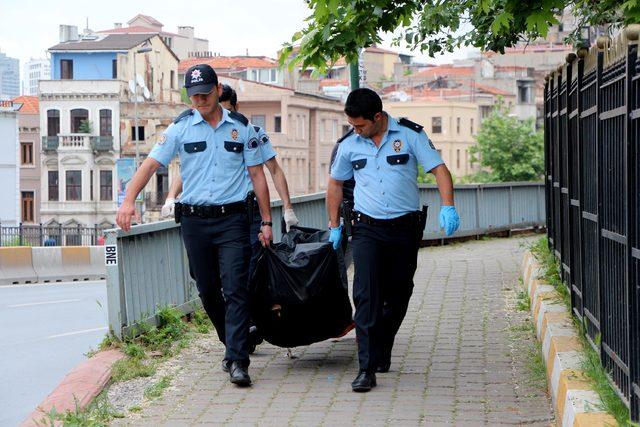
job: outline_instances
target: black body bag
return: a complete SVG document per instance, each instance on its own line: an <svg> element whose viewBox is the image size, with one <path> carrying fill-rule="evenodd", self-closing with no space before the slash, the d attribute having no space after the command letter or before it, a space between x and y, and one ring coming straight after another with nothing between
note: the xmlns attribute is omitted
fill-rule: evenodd
<svg viewBox="0 0 640 427"><path fill-rule="evenodd" d="M352 309L348 294L346 269L341 251L335 251L328 239L328 231L301 227L293 227L290 231L283 235L281 242L263 249L250 283L251 299L251 317L264 339L274 345L282 347L292 347L310 344L328 339L342 336L353 328Z"/></svg>

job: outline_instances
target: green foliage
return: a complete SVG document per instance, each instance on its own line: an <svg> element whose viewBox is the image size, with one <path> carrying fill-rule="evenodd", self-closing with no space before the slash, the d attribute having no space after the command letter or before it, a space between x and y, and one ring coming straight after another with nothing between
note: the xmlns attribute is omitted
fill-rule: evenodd
<svg viewBox="0 0 640 427"><path fill-rule="evenodd" d="M192 103L190 99L187 94L186 88L183 87L180 92L181 94L181 101L187 105L191 105Z"/></svg>
<svg viewBox="0 0 640 427"><path fill-rule="evenodd" d="M164 376L160 381L154 384L145 390L144 393L145 398L152 400L157 398L161 396L163 392L170 384L171 378L168 376Z"/></svg>
<svg viewBox="0 0 640 427"><path fill-rule="evenodd" d="M91 133L92 131L92 125L90 121L86 120L82 120L78 128L78 132L81 133Z"/></svg>
<svg viewBox="0 0 640 427"><path fill-rule="evenodd" d="M420 184L435 184L436 182L435 177L432 173L428 172L425 171L423 167L420 164L418 167L418 171L417 182Z"/></svg>
<svg viewBox="0 0 640 427"><path fill-rule="evenodd" d="M290 42L284 44L280 57L281 65L288 61L295 45L300 45L300 49L292 59L290 66L314 67L323 71L331 64L344 56L350 64L356 61L359 49L381 42L381 33L393 33L395 45L406 44L409 49L424 52L431 56L444 52L450 52L461 46L473 46L483 50L504 53L504 48L513 46L519 41L527 41L546 36L550 26L558 23L557 17L567 6L577 19L576 30L568 36L567 41L576 44L580 41L580 30L583 26L622 25L640 21L640 0L531 0L527 1L509 0L307 0L308 5L312 12L304 29L295 33Z"/></svg>
<svg viewBox="0 0 640 427"><path fill-rule="evenodd" d="M509 109L500 101L493 112L484 120L476 137L478 144L470 148L471 162L480 162L482 167L488 170L488 175L482 176L485 178L492 177L494 182L521 181L541 180L544 173L544 134L540 131L536 131L533 124L533 120L521 121L509 115Z"/></svg>
<svg viewBox="0 0 640 427"><path fill-rule="evenodd" d="M116 382L129 380L134 378L145 377L149 377L155 374L156 368L154 364L149 360L138 358L127 357L116 362L112 368L112 380Z"/></svg>
<svg viewBox="0 0 640 427"><path fill-rule="evenodd" d="M115 418L124 418L123 414L116 411L109 402L104 392L99 395L84 409L80 408L78 400L76 398L74 411L67 411L63 413L58 412L53 408L40 420L35 422L37 425L46 426L62 425L66 426L99 427L106 426Z"/></svg>

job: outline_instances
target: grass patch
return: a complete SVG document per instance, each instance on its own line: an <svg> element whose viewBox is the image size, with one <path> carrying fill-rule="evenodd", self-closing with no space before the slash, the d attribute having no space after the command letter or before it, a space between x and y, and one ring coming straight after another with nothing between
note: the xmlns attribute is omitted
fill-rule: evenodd
<svg viewBox="0 0 640 427"><path fill-rule="evenodd" d="M144 394L145 398L152 400L160 397L165 389L170 385L171 378L168 376L164 376L160 381L154 384L145 390Z"/></svg>
<svg viewBox="0 0 640 427"><path fill-rule="evenodd" d="M123 418L124 414L117 412L109 402L105 392L101 392L86 408L81 409L76 399L76 407L74 411L68 411L64 413L57 412L54 408L35 424L45 426L52 426L61 423L65 426L75 426L90 427L107 426L114 418Z"/></svg>
<svg viewBox="0 0 640 427"><path fill-rule="evenodd" d="M613 416L620 425L639 425L631 422L629 410L620 398L609 380L608 373L602 365L599 355L588 342L585 331L585 326L574 316L571 306L570 296L567 288L561 280L560 271L560 265L554 254L549 250L546 237L542 237L531 246L531 251L542 267L542 279L553 286L560 295L562 300L572 317L582 343L583 351L582 369L593 384L593 388L599 396L602 402L602 410Z"/></svg>
<svg viewBox="0 0 640 427"><path fill-rule="evenodd" d="M112 381L116 382L129 380L140 377L148 377L155 374L157 364L169 357L173 356L188 345L197 334L208 333L212 325L205 312L201 309L196 310L192 316L192 322L184 322L182 312L173 307L163 307L157 312L158 326L153 326L148 323L142 322L137 325L139 336L121 341L111 335L105 337L99 347L102 350L113 348L119 348L127 356L114 364L112 374Z"/></svg>

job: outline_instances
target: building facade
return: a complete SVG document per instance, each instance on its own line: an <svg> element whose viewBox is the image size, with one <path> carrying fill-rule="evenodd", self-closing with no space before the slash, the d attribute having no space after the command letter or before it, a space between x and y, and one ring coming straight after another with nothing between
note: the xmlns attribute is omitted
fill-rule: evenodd
<svg viewBox="0 0 640 427"><path fill-rule="evenodd" d="M148 152L149 140L155 141L157 136L184 107L179 104L180 96L177 86L177 71L178 59L158 35L140 34L90 34L79 40L66 40L50 48L53 79L40 82L40 127L42 131L41 215L43 224L53 224L109 227L113 225L117 208L118 178L116 164L121 157L134 157L137 144L141 162ZM134 128L136 116L140 118Z"/></svg>
<svg viewBox="0 0 640 427"><path fill-rule="evenodd" d="M51 65L49 60L43 58L41 59L32 59L25 64L24 69L22 90L22 94L28 96L38 96L38 84L39 80L47 80L51 78Z"/></svg>
<svg viewBox="0 0 640 427"><path fill-rule="evenodd" d="M17 226L20 221L19 194L20 172L18 164L19 131L18 130L18 109L19 105L15 104L11 101L0 101L0 182L2 182L2 191L0 191L0 223L4 226Z"/></svg>
<svg viewBox="0 0 640 427"><path fill-rule="evenodd" d="M0 100L10 100L20 95L20 80L19 59L8 57L6 54L0 52Z"/></svg>
<svg viewBox="0 0 640 427"><path fill-rule="evenodd" d="M41 169L41 148L39 106L38 98L34 96L19 96L12 101L18 108L19 141L18 160L20 171L19 192L20 204L20 221L24 224L36 224L40 222L41 189L40 177Z"/></svg>
<svg viewBox="0 0 640 427"><path fill-rule="evenodd" d="M470 102L424 101L413 101L409 102L385 102L384 107L386 112L395 117L406 117L410 120L422 125L425 131L451 172L456 177L462 177L479 171L479 165L471 163L469 149L476 144L475 135L478 130L478 120L479 112L478 105Z"/></svg>

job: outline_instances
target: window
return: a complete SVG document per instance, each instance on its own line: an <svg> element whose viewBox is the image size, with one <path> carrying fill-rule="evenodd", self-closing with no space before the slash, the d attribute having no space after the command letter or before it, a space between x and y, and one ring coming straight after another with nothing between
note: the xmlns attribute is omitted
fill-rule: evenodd
<svg viewBox="0 0 640 427"><path fill-rule="evenodd" d="M112 171L108 170L100 170L100 201L113 201L112 184Z"/></svg>
<svg viewBox="0 0 640 427"><path fill-rule="evenodd" d="M88 121L88 110L84 109L74 109L70 111L71 127L71 133L79 133L82 122Z"/></svg>
<svg viewBox="0 0 640 427"><path fill-rule="evenodd" d="M60 131L60 115L59 110L47 110L47 136L57 136Z"/></svg>
<svg viewBox="0 0 640 427"><path fill-rule="evenodd" d="M474 120L472 117L470 120L470 133L473 134L474 132Z"/></svg>
<svg viewBox="0 0 640 427"><path fill-rule="evenodd" d="M132 141L144 141L145 139L145 135L144 126L138 126L138 130L137 135L135 131L135 126L132 126L131 129Z"/></svg>
<svg viewBox="0 0 640 427"><path fill-rule="evenodd" d="M22 191L21 194L21 204L22 210L21 214L22 222L26 222L28 223L34 221L34 192L30 191Z"/></svg>
<svg viewBox="0 0 640 427"><path fill-rule="evenodd" d="M82 199L81 192L81 171L66 171L66 201L79 201Z"/></svg>
<svg viewBox="0 0 640 427"><path fill-rule="evenodd" d="M58 171L48 171L48 201L58 201L59 199L58 175Z"/></svg>
<svg viewBox="0 0 640 427"><path fill-rule="evenodd" d="M483 118L483 119L489 116L491 113L493 107L489 105L482 105L484 106L480 106L480 110L481 118Z"/></svg>
<svg viewBox="0 0 640 427"><path fill-rule="evenodd" d="M24 165L33 165L33 143L31 142L21 142L21 164Z"/></svg>
<svg viewBox="0 0 640 427"><path fill-rule="evenodd" d="M523 103L528 103L530 102L529 97L529 87L522 85L518 85L518 103L522 104Z"/></svg>
<svg viewBox="0 0 640 427"><path fill-rule="evenodd" d="M274 119L274 132L278 132L276 133L282 132L282 129L281 116L275 116Z"/></svg>
<svg viewBox="0 0 640 427"><path fill-rule="evenodd" d="M73 79L73 60L61 60L60 63L60 69L61 79Z"/></svg>
<svg viewBox="0 0 640 427"><path fill-rule="evenodd" d="M460 134L461 118L459 117L457 117L456 122L456 128L457 134Z"/></svg>
<svg viewBox="0 0 640 427"><path fill-rule="evenodd" d="M266 127L266 116L264 115L252 115L250 121L254 126L258 126L266 130L265 125Z"/></svg>
<svg viewBox="0 0 640 427"><path fill-rule="evenodd" d="M106 109L102 109L99 113L100 119L100 136L112 136L112 114L111 110Z"/></svg>
<svg viewBox="0 0 640 427"><path fill-rule="evenodd" d="M457 169L460 169L460 149L457 149L456 152L456 165Z"/></svg>
<svg viewBox="0 0 640 427"><path fill-rule="evenodd" d="M335 119L331 121L332 129L332 140L334 140L334 141L338 139L337 130L338 132L338 121Z"/></svg>
<svg viewBox="0 0 640 427"><path fill-rule="evenodd" d="M117 59L113 59L112 62L112 78L115 79L118 77L117 74Z"/></svg>
<svg viewBox="0 0 640 427"><path fill-rule="evenodd" d="M432 133L442 133L442 118L440 117L432 117Z"/></svg>
<svg viewBox="0 0 640 427"><path fill-rule="evenodd" d="M173 89L175 88L175 82L174 84L175 78L175 71L171 70L170 73L170 88Z"/></svg>

